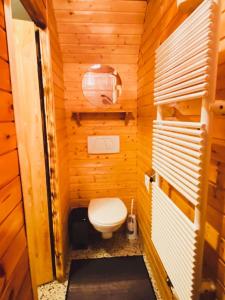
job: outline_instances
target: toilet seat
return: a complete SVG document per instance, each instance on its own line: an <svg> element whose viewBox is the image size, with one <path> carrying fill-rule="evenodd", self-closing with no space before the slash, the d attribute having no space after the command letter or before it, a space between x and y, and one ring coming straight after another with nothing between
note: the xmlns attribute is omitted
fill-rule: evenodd
<svg viewBox="0 0 225 300"><path fill-rule="evenodd" d="M97 225L109 226L116 225L121 223L121 221L124 221L127 215L127 209L122 200L118 198L97 198L91 200L88 209L88 215L91 223L93 223Z"/></svg>

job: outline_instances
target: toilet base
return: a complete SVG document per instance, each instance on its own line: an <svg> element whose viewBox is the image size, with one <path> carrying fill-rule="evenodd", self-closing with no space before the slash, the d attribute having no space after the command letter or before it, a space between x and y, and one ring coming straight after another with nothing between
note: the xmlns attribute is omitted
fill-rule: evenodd
<svg viewBox="0 0 225 300"><path fill-rule="evenodd" d="M108 239L112 238L112 232L102 232L102 238L104 239Z"/></svg>

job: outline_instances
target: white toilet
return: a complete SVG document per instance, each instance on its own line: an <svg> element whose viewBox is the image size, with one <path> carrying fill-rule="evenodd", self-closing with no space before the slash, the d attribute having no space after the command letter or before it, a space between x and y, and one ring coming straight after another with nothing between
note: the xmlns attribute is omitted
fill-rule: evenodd
<svg viewBox="0 0 225 300"><path fill-rule="evenodd" d="M118 229L119 229L126 219L127 215L127 209L122 200L118 198L99 198L91 200L88 209L88 215L90 222L94 227L97 231L101 232L104 239L108 239L112 237L112 233Z"/></svg>

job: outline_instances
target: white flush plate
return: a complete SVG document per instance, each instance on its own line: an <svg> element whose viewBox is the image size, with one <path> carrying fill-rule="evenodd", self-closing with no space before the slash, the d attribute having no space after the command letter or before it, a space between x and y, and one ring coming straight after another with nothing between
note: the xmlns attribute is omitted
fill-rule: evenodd
<svg viewBox="0 0 225 300"><path fill-rule="evenodd" d="M88 136L88 153L91 154L108 154L119 153L120 151L120 137L118 136Z"/></svg>

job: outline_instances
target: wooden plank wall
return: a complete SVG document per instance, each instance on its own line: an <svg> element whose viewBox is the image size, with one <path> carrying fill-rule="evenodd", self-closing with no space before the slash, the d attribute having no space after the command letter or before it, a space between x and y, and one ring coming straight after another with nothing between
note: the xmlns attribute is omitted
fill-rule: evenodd
<svg viewBox="0 0 225 300"><path fill-rule="evenodd" d="M79 1L53 0L60 43L63 57L65 92L65 103L69 146L70 196L72 206L87 205L89 199L97 197L116 196L121 197L128 205L131 198L136 196L136 124L137 74L137 63L139 47L143 25L144 15L146 5L145 1L103 1L99 0ZM98 112L104 110L92 106L84 97L82 93L82 77L90 65L99 63L109 65L115 68L121 77L123 91L119 103L113 106L107 110L132 110L135 118L126 126L118 114L113 114L91 113L81 117L81 127L76 126L75 120L71 120L72 111ZM121 135L121 153L112 155L87 155L87 139L88 135Z"/></svg>
<svg viewBox="0 0 225 300"><path fill-rule="evenodd" d="M25 299L29 300L33 299L28 257L23 208L20 177L19 171L17 146L13 107L13 102L10 78L9 62L7 46L5 23L4 16L3 1L0 1L0 79L0 171L0 237L0 267L1 271L0 290L0 299L8 299L11 297L18 299ZM5 279L5 286L2 285Z"/></svg>
<svg viewBox="0 0 225 300"><path fill-rule="evenodd" d="M219 299L225 299L225 116L218 116L214 115L213 126L213 135L212 154L210 176L208 212L208 223L211 224L218 234L218 246L214 249L207 244L205 256L205 266L206 274L213 274L213 277L217 279L217 284ZM220 32L219 56L219 60L217 82L217 99L225 100L225 2L221 0L222 8Z"/></svg>
<svg viewBox="0 0 225 300"><path fill-rule="evenodd" d="M148 4L138 63L138 167L138 216L139 224L144 242L145 249L152 264L153 271L158 282L162 295L163 299L171 299L171 294L165 282L166 275L151 241L150 235L151 221L151 198L144 185L144 173L151 171L151 159L152 121L154 117L153 98L154 58L155 49L168 37L188 15L178 11L175 0L156 1L150 0ZM225 287L224 249L225 225L225 154L225 120L224 116L215 116L213 123L214 128L213 133L212 157L210 171L207 235L206 240L204 270L205 274L212 278L217 282L218 292L218 299L224 299ZM219 67L218 71L217 92L217 99L225 99L225 2L223 1L222 7L220 39ZM200 110L194 105L194 101L189 103L182 104L177 107L178 111L178 115L185 116L186 120L197 119ZM177 193L173 192L173 199L185 212L191 218L192 212Z"/></svg>
<svg viewBox="0 0 225 300"><path fill-rule="evenodd" d="M62 245L61 250L57 250L56 254L57 258L56 260L57 264L63 264L57 266L57 269L65 269L68 250L68 232L67 228L68 224L68 216L70 208L69 197L68 161L67 138L66 121L66 117L64 105L64 91L63 68L62 57L56 29L56 23L52 4L52 0L48 0L48 27L50 34L50 41L52 65L53 83L54 97L55 115L56 137L56 148L50 150L54 152L57 148L57 156L58 172L57 176L58 180L58 191L59 195L55 195L55 198L59 199L58 210L53 213L59 217L59 236L55 235L55 241ZM58 279L60 279L64 274L58 274ZM59 241L62 237L63 241Z"/></svg>

